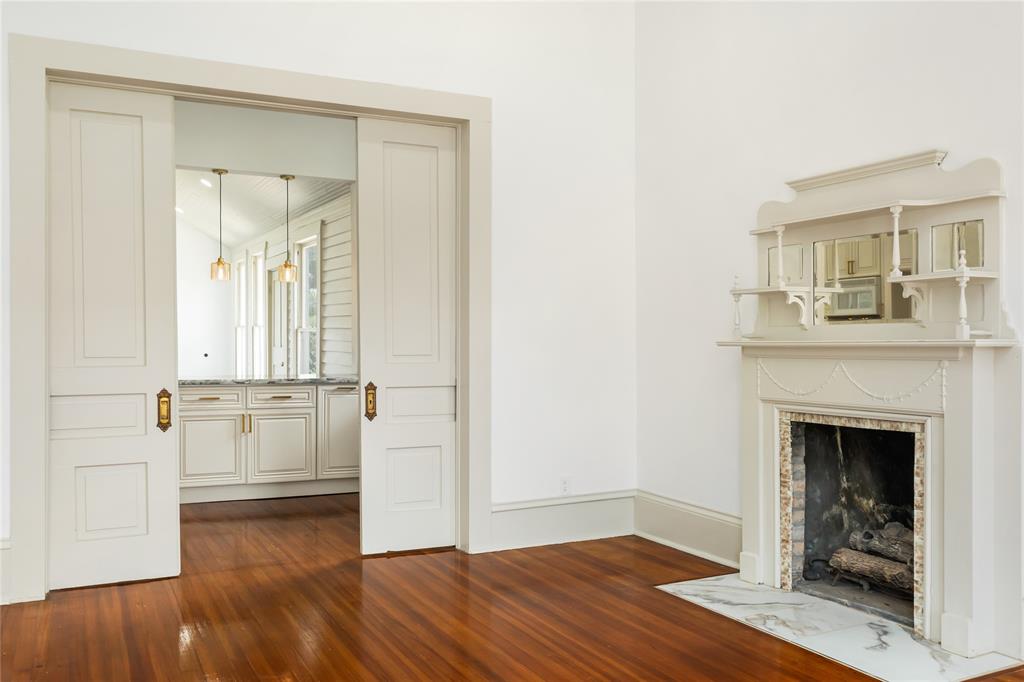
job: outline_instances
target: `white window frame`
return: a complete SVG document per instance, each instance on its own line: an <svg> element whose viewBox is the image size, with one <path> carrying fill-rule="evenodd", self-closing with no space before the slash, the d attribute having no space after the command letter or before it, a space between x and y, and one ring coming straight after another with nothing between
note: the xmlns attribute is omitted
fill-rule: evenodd
<svg viewBox="0 0 1024 682"><path fill-rule="evenodd" d="M322 262L322 250L320 244L319 234L315 234L295 243L296 261L299 269L297 283L294 327L296 331L295 336L295 365L298 378L316 378L320 373L320 313L318 304L316 318L311 326L306 318L308 289L306 285L306 251L313 246L317 248L318 263ZM311 332L315 333L315 347L312 354L315 359L315 366L312 372L304 373L300 371L301 367L300 359L308 349L303 348L301 341L303 334ZM317 291L320 292L320 266L317 270Z"/></svg>

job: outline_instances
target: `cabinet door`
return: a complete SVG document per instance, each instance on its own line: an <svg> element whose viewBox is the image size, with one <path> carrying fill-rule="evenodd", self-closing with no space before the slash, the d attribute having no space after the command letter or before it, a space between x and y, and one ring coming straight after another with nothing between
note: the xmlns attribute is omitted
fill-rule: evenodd
<svg viewBox="0 0 1024 682"><path fill-rule="evenodd" d="M360 439L359 410L360 394L358 388L327 388L321 390L318 402L320 413L318 421L318 478L338 478L359 476L359 443Z"/></svg>
<svg viewBox="0 0 1024 682"><path fill-rule="evenodd" d="M185 487L237 484L244 483L244 416L240 413L216 413L201 415L181 415L180 420L180 486Z"/></svg>
<svg viewBox="0 0 1024 682"><path fill-rule="evenodd" d="M314 461L315 457L315 409L256 412L250 413L251 425L248 477L249 483L303 480L315 479Z"/></svg>

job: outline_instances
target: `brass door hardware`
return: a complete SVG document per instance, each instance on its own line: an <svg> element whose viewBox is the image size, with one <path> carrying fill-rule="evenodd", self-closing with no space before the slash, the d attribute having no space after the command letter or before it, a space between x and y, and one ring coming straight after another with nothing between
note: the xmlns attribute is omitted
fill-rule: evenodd
<svg viewBox="0 0 1024 682"><path fill-rule="evenodd" d="M365 385L365 417L371 422L377 415L376 399L377 395L377 388L372 381Z"/></svg>
<svg viewBox="0 0 1024 682"><path fill-rule="evenodd" d="M165 387L157 394L157 405L158 419L157 426L161 431L166 432L171 426L171 394Z"/></svg>
<svg viewBox="0 0 1024 682"><path fill-rule="evenodd" d="M202 396L198 398L198 400L203 401L217 401L221 399L221 397L219 396Z"/></svg>

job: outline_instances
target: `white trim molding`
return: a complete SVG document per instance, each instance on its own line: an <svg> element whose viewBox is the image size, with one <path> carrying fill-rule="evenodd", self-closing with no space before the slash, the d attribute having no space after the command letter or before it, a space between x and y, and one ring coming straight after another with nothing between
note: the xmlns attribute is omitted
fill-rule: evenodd
<svg viewBox="0 0 1024 682"><path fill-rule="evenodd" d="M635 534L639 536L699 557L734 568L739 568L739 559L741 544L741 518L737 516L716 511L638 489L635 504Z"/></svg>
<svg viewBox="0 0 1024 682"><path fill-rule="evenodd" d="M795 191L803 191L820 187L864 178L891 172L924 166L941 164L948 152L941 150L929 150L923 152L878 162L789 181L785 183Z"/></svg>
<svg viewBox="0 0 1024 682"><path fill-rule="evenodd" d="M551 498L494 505L492 509L491 545L478 551L494 551L632 535L634 531L634 512L635 490L626 490Z"/></svg>
<svg viewBox="0 0 1024 682"><path fill-rule="evenodd" d="M47 223L47 89L49 79L59 78L134 90L154 91L201 100L338 114L429 122L457 127L459 173L458 300L458 440L459 548L468 549L490 546L491 473L491 100L486 98L108 47L11 34L7 37L9 128L17 131L8 144L9 166L20 171L10 179L10 209L4 221L10 255L10 328L18 330L6 351L19 361L10 365L9 393L20 398L9 406L11 469L11 533L18 543L4 554L3 596L13 601L42 598L47 589L48 400L46 250L38 247Z"/></svg>
<svg viewBox="0 0 1024 682"><path fill-rule="evenodd" d="M496 551L630 535L635 535L698 557L733 568L738 568L741 543L741 524L740 517L641 490L623 490L496 504L492 508L492 545L479 551Z"/></svg>
<svg viewBox="0 0 1024 682"><path fill-rule="evenodd" d="M626 489L626 490L576 495L503 503L497 503L492 506L492 512L501 512L533 508L601 501L635 497L636 489Z"/></svg>
<svg viewBox="0 0 1024 682"><path fill-rule="evenodd" d="M494 551L634 535L725 566L738 568L741 543L741 525L739 517L641 490L623 490L496 504L492 507L492 545L477 551Z"/></svg>

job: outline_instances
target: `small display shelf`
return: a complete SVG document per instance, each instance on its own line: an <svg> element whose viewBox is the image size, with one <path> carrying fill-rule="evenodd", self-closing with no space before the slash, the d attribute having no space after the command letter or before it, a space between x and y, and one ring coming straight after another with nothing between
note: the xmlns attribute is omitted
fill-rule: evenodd
<svg viewBox="0 0 1024 682"><path fill-rule="evenodd" d="M929 151L789 182L796 195L789 201L768 201L759 208L754 235L758 243L757 282L769 286L741 287L736 281L730 291L734 304L733 338L783 342L876 341L903 340L917 332L921 338L962 342L981 339L1014 343L1017 337L1007 318L997 264L1001 262L1005 193L1000 165L992 159L980 159L952 171L940 167L946 153L938 149ZM749 309L741 300L750 296L757 298L757 319L744 335L741 314ZM970 224L974 232L956 229Z"/></svg>

